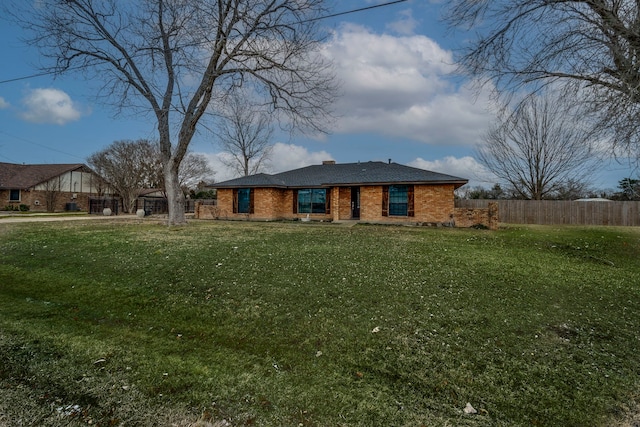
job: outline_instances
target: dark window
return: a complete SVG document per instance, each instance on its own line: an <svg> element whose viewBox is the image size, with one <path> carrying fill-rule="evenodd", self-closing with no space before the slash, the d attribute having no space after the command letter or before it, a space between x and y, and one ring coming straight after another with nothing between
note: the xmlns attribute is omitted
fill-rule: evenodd
<svg viewBox="0 0 640 427"><path fill-rule="evenodd" d="M243 189L238 189L238 213L250 213L250 188L245 188Z"/></svg>
<svg viewBox="0 0 640 427"><path fill-rule="evenodd" d="M250 188L243 188L239 189L234 189L233 198L233 213L240 213L249 214L253 213L253 193Z"/></svg>
<svg viewBox="0 0 640 427"><path fill-rule="evenodd" d="M408 188L404 185L399 186L389 186L389 216L408 216Z"/></svg>
<svg viewBox="0 0 640 427"><path fill-rule="evenodd" d="M382 208L382 216L414 216L414 189L412 185L392 185L383 187Z"/></svg>
<svg viewBox="0 0 640 427"><path fill-rule="evenodd" d="M319 213L321 214L328 213L326 194L326 189L299 189L297 192L297 213Z"/></svg>
<svg viewBox="0 0 640 427"><path fill-rule="evenodd" d="M12 201L20 201L20 190L17 190L14 189L10 190L10 196L9 200Z"/></svg>

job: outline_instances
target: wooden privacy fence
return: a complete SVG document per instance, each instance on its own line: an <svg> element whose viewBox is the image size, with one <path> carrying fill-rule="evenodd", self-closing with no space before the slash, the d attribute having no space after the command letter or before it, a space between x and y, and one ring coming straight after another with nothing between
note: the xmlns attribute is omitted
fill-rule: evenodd
<svg viewBox="0 0 640 427"><path fill-rule="evenodd" d="M560 201L510 200L469 200L461 199L455 201L456 208L486 208L489 202L498 202L499 220L502 223L551 225L561 224L572 225L598 225L621 226L640 226L640 201L623 202L613 201Z"/></svg>

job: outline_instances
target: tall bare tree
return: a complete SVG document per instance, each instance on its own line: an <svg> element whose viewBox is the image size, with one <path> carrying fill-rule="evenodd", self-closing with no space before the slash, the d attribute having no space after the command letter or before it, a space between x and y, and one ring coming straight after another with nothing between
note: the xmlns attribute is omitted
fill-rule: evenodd
<svg viewBox="0 0 640 427"><path fill-rule="evenodd" d="M260 106L250 101L246 93L231 96L223 111L219 124L219 145L230 158L224 163L229 167L235 170L239 175L246 176L260 172L269 158L273 147L271 139L273 134L272 120L269 113Z"/></svg>
<svg viewBox="0 0 640 427"><path fill-rule="evenodd" d="M551 197L571 183L585 183L599 160L589 138L589 134L580 124L562 101L551 96L530 97L514 112L503 116L485 135L483 144L478 147L478 161L510 187L519 197L538 200Z"/></svg>
<svg viewBox="0 0 640 427"><path fill-rule="evenodd" d="M566 89L566 94L580 98L597 120L595 129L608 133L614 148L626 148L640 155L640 2L629 0L452 0L447 7L446 19L452 27L473 31L474 35L459 58L462 70L495 87L503 95L526 90L532 93L549 84Z"/></svg>
<svg viewBox="0 0 640 427"><path fill-rule="evenodd" d="M169 204L169 225L185 223L184 200L178 177L179 167L202 118L210 107L216 93L224 93L236 87L250 85L276 113L284 115L291 126L322 130L323 119L336 91L330 65L317 53L320 43L317 21L326 11L323 0L64 0L40 0L36 2L13 1L12 15L34 35L31 40L53 64L45 70L60 73L81 70L87 78L101 83L99 94L104 95L120 110L132 108L155 118Z"/></svg>
<svg viewBox="0 0 640 427"><path fill-rule="evenodd" d="M153 180L157 175L156 170L161 166L156 163L157 154L153 143L147 140L139 140L137 141L116 141L106 148L90 156L87 160L89 166L111 186L123 199L123 211L128 212L133 212L138 197L144 189L158 186Z"/></svg>

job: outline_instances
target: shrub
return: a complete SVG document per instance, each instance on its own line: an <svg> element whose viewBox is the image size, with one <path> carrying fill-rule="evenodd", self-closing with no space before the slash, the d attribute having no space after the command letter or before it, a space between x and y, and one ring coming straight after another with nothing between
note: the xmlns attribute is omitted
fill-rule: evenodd
<svg viewBox="0 0 640 427"><path fill-rule="evenodd" d="M193 199L215 199L217 198L216 191L214 190L208 190L204 191L192 192L191 197Z"/></svg>
<svg viewBox="0 0 640 427"><path fill-rule="evenodd" d="M22 212L26 212L30 210L30 207L28 205L24 204L20 204L19 207L19 211Z"/></svg>

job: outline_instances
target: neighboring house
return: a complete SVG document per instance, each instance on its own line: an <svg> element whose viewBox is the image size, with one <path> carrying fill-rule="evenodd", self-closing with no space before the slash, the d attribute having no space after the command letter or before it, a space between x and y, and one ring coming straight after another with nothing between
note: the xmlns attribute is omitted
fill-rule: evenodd
<svg viewBox="0 0 640 427"><path fill-rule="evenodd" d="M217 206L200 206L196 211L196 218L254 219L258 220L305 219L329 221L344 220L356 220L367 222L452 224L455 215L454 190L466 184L468 180L457 177L406 166L395 163L373 162L337 164L333 161L326 161L321 165L310 166L273 175L259 174L213 184L217 191Z"/></svg>
<svg viewBox="0 0 640 427"><path fill-rule="evenodd" d="M0 209L5 209L9 207L16 209L21 205L27 205L31 211L52 211L75 210L89 211L89 198L105 195L103 180L84 164L51 164L29 165L5 163L0 163Z"/></svg>

